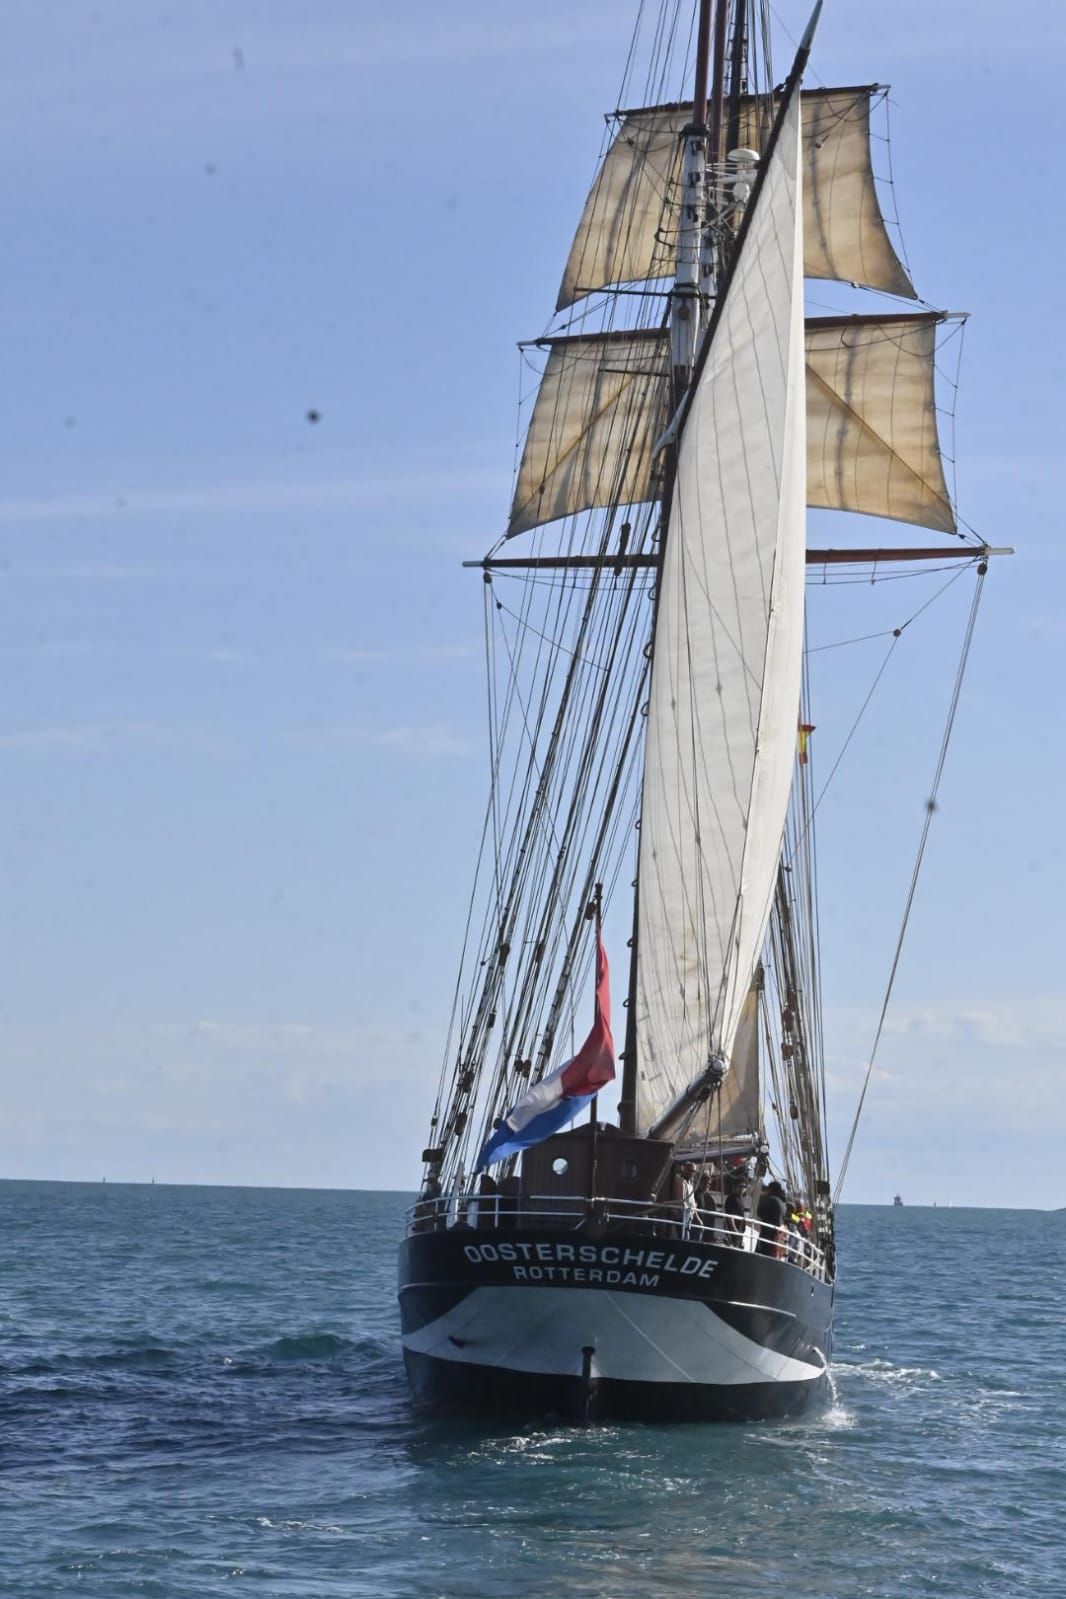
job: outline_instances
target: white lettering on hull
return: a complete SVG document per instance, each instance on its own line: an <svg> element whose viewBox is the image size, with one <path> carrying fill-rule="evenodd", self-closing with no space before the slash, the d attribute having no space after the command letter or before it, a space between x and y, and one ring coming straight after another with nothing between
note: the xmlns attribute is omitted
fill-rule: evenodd
<svg viewBox="0 0 1066 1599"><path fill-rule="evenodd" d="M661 1274L672 1274L705 1280L711 1277L718 1265L716 1258L691 1253L683 1255L663 1249L632 1249L610 1244L588 1244L574 1245L552 1241L532 1243L518 1242L464 1244L464 1255L471 1265L511 1264L513 1280L517 1282L568 1281L644 1287L657 1287Z"/></svg>
<svg viewBox="0 0 1066 1599"><path fill-rule="evenodd" d="M516 1265L511 1272L515 1282L568 1281L596 1283L608 1285L653 1288L659 1286L660 1274L611 1269L605 1270L590 1267L546 1266L532 1265L528 1267Z"/></svg>

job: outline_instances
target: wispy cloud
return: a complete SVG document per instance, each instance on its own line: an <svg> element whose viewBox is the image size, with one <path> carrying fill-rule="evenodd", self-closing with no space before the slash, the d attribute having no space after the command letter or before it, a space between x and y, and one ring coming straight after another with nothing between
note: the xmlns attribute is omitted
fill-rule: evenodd
<svg viewBox="0 0 1066 1599"><path fill-rule="evenodd" d="M233 758L243 753L242 744L201 728L183 727L136 720L111 721L47 725L0 730L0 754L63 754L73 756L100 756L126 749L150 749L175 755ZM479 745L446 722L420 725L405 724L381 728L340 724L284 730L279 736L284 742L306 750L328 751L349 747L377 749L421 759L464 758L476 753Z"/></svg>
<svg viewBox="0 0 1066 1599"><path fill-rule="evenodd" d="M315 1026L311 1022L254 1023L204 1019L197 1022L194 1030L198 1034L227 1044L256 1049L306 1044L315 1033Z"/></svg>
<svg viewBox="0 0 1066 1599"><path fill-rule="evenodd" d="M256 1053L263 1052L313 1051L325 1055L371 1055L385 1051L403 1050L421 1043L423 1034L416 1028L399 1028L371 1025L332 1027L306 1020L294 1021L257 1021L206 1018L198 1021L190 1028L184 1025L158 1030L173 1036L194 1037L225 1048Z"/></svg>
<svg viewBox="0 0 1066 1599"><path fill-rule="evenodd" d="M45 639L11 647L16 653L60 660L94 659L124 654L149 655L159 659L195 665L217 666L242 668L254 664L255 656L245 648L229 645L154 648L144 644L128 645L101 639Z"/></svg>
<svg viewBox="0 0 1066 1599"><path fill-rule="evenodd" d="M1057 995L939 1001L936 1005L902 1006L888 1016L873 1076L877 1086L871 1101L885 1113L909 1117L938 1108L958 1116L962 1127L977 1114L998 1117L1003 1126L1022 1127L1038 1118L1042 1126L1066 1124L1066 1104L1060 1092L1062 1039L1066 1031L1066 1001ZM853 1107L861 1087L876 1023L876 1013L847 1009L827 1013L827 1084L836 1106Z"/></svg>
<svg viewBox="0 0 1066 1599"><path fill-rule="evenodd" d="M1061 1047L1066 1031L1066 1000L1054 997L994 1002L986 1006L975 1006L972 1002L955 1005L949 1004L908 1009L888 1018L885 1031L890 1036L952 1044L965 1048L975 1047L1035 1051Z"/></svg>
<svg viewBox="0 0 1066 1599"><path fill-rule="evenodd" d="M371 729L361 726L337 725L291 730L284 736L291 742L307 749L325 750L348 746L374 747L420 758L465 757L475 753L477 746L449 724L438 723L419 726L403 725L380 729Z"/></svg>
<svg viewBox="0 0 1066 1599"><path fill-rule="evenodd" d="M325 649L320 652L320 659L331 664L359 666L380 664L397 660L397 652L393 650L367 647L369 648L347 648Z"/></svg>
<svg viewBox="0 0 1066 1599"><path fill-rule="evenodd" d="M239 753L236 746L202 730L135 721L107 722L43 726L0 732L0 752L57 753L75 755L101 755L121 748L148 747L162 752L227 757Z"/></svg>
<svg viewBox="0 0 1066 1599"><path fill-rule="evenodd" d="M948 997L934 1004L906 1004L890 1007L884 1029L884 1037L955 1043L964 1047L973 1045L1040 1049L1060 1043L1066 1032L1066 1000L1055 995L1022 996L989 996L979 1000L972 996ZM877 1020L876 1008L833 1007L826 1014L827 1035L849 1043L856 1038L872 1039Z"/></svg>
<svg viewBox="0 0 1066 1599"><path fill-rule="evenodd" d="M112 642L100 640L54 639L42 638L23 646L15 646L19 654L27 654L60 660L88 659L114 655L120 647Z"/></svg>
<svg viewBox="0 0 1066 1599"><path fill-rule="evenodd" d="M113 494L89 491L30 498L0 500L0 525L20 525L49 521L149 516L179 512L185 514L254 510L266 512L333 505L418 501L429 497L487 491L499 492L503 481L499 469L431 470L393 476L329 478L308 481L249 479L180 486L159 486ZM81 566L67 569L68 575L95 576L136 575L133 569Z"/></svg>
<svg viewBox="0 0 1066 1599"><path fill-rule="evenodd" d="M292 1116L308 1114L303 1130L312 1137L316 1165L333 1130L339 1130L343 1155L351 1160L351 1131L377 1106L380 1131L400 1081L426 1100L439 1063L438 1027L399 1027L374 1022L256 1019L255 1014L166 1021L129 1021L117 1026L36 1018L20 1025L0 1024L0 1039L6 1060L19 1063L4 1105L3 1154L7 1171L35 1151L42 1175L62 1173L64 1150L77 1155L73 1176L104 1171L141 1178L156 1173L178 1140L188 1139L209 1165L201 1179L233 1180L232 1148L284 1151L282 1170L292 1173ZM150 1156L138 1138L142 1133L161 1140ZM378 1181L388 1181L391 1156ZM79 1069L71 1075L70 1059L78 1060ZM366 1171L368 1152L359 1163Z"/></svg>
<svg viewBox="0 0 1066 1599"><path fill-rule="evenodd" d="M342 647L326 649L321 652L321 659L332 664L360 666L396 662L413 662L429 665L443 665L471 660L481 653L474 644L451 644L447 645L426 645L403 648L376 648Z"/></svg>
<svg viewBox="0 0 1066 1599"><path fill-rule="evenodd" d="M12 568L12 575L54 581L140 582L147 580L157 580L168 575L161 569L143 566L122 565L114 563L101 562L97 563L75 563L56 566L40 566L20 563Z"/></svg>
<svg viewBox="0 0 1066 1599"><path fill-rule="evenodd" d="M243 668L254 664L256 658L250 650L239 646L229 645L205 646L191 646L179 649L166 649L160 652L167 659L194 665L217 666Z"/></svg>
<svg viewBox="0 0 1066 1599"><path fill-rule="evenodd" d="M237 1092L252 1084L262 1098L303 1103L335 1090L347 1095L361 1092L369 1078L377 1081L382 1070L393 1079L400 1073L423 1072L430 1057L436 1067L436 1045L420 1027L396 1027L376 1023L331 1025L305 1020L262 1020L216 1017L189 1023L158 1024L128 1032L122 1041L135 1049L139 1065L103 1085L107 1096L125 1101L142 1093L176 1095L208 1104L222 1094Z"/></svg>

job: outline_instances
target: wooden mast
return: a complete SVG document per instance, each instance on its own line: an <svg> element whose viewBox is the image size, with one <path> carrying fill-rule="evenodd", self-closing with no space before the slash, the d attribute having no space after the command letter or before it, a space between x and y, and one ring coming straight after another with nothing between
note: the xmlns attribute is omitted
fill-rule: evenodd
<svg viewBox="0 0 1066 1599"><path fill-rule="evenodd" d="M682 165L679 220L676 251L674 283L671 291L669 320L673 401L675 409L689 387L705 317L705 276L709 146L715 148L714 130L708 128L708 84L712 5L722 14L729 0L700 0L700 8L691 117L681 133ZM712 115L716 106L720 125L724 50L719 48L717 31L714 38L714 77L712 89Z"/></svg>
<svg viewBox="0 0 1066 1599"><path fill-rule="evenodd" d="M726 156L738 146L740 133L740 100L747 87L748 0L738 0L733 21L733 33L729 75L729 99L725 150Z"/></svg>
<svg viewBox="0 0 1066 1599"><path fill-rule="evenodd" d="M713 182L722 154L723 116L725 96L725 75L726 41L728 22L728 0L717 0L714 27L714 51L709 130L709 158Z"/></svg>
<svg viewBox="0 0 1066 1599"><path fill-rule="evenodd" d="M678 263L672 303L671 332L674 399L677 405L691 379L702 319L699 281L704 253L703 238L706 221L707 115L708 82L714 14L711 150L715 149L715 125L720 149L724 80L725 40L728 0L700 0L691 124L683 131L684 169L682 204L683 221L678 246ZM623 1134L635 1131L637 1055L636 1013L639 910L639 867L634 882L634 893L622 1082L619 1104L619 1123ZM661 520L660 561L665 537L677 444L669 450ZM656 592L650 636L654 637L659 598Z"/></svg>

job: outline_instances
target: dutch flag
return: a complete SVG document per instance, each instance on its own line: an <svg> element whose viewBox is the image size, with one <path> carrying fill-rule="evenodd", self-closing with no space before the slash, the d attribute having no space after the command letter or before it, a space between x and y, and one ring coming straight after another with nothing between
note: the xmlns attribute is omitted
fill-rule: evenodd
<svg viewBox="0 0 1066 1599"><path fill-rule="evenodd" d="M573 1058L537 1083L508 1111L484 1145L477 1163L477 1171L539 1142L572 1121L591 1101L599 1089L615 1078L614 1047L610 1026L609 970L601 933L597 940L595 1017L592 1029L583 1046Z"/></svg>

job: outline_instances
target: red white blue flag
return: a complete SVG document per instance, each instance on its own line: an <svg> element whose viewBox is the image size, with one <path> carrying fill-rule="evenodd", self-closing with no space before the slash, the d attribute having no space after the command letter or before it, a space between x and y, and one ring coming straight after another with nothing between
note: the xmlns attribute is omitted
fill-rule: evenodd
<svg viewBox="0 0 1066 1599"><path fill-rule="evenodd" d="M478 1170L540 1142L573 1120L590 1102L599 1089L615 1078L614 1046L610 1026L609 970L601 933L597 941L595 1017L591 1032L582 1047L574 1057L531 1088L503 1117L481 1151L477 1165Z"/></svg>

